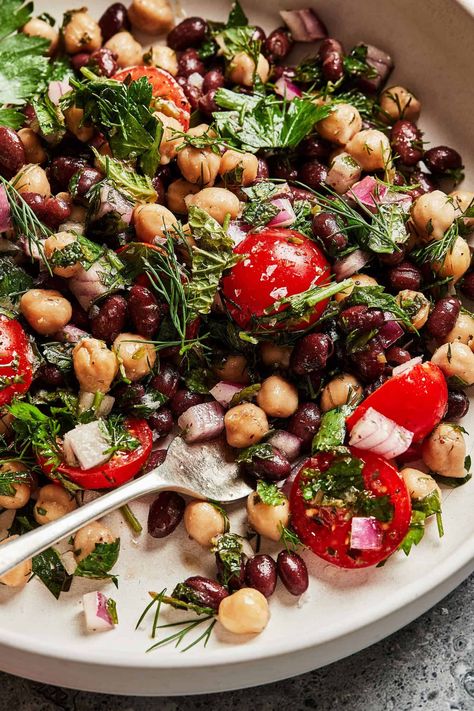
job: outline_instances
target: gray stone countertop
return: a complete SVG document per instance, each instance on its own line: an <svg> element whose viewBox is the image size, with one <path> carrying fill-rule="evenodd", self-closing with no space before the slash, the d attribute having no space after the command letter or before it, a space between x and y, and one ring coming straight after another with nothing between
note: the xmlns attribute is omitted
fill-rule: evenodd
<svg viewBox="0 0 474 711"><path fill-rule="evenodd" d="M28 681L0 673L0 711L144 711L222 711L269 711L290 709L294 711L337 711L344 709L355 711L474 711L474 617L473 612L474 574L448 597L415 622L370 648L329 666L292 679L256 688L208 696L148 698L109 696L68 690Z"/></svg>

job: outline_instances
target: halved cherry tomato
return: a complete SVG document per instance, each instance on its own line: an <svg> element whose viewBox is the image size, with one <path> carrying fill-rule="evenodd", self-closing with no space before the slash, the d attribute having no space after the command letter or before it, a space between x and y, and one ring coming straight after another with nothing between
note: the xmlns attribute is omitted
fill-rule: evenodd
<svg viewBox="0 0 474 711"><path fill-rule="evenodd" d="M184 132L189 128L191 107L181 87L170 73L157 67L135 66L123 70L114 75L112 78L119 81L125 81L129 76L133 82L145 76L152 86L152 92L155 99L163 99L164 103L162 109L158 105L156 110L163 110L162 112L175 118L182 124Z"/></svg>
<svg viewBox="0 0 474 711"><path fill-rule="evenodd" d="M136 438L140 443L136 450L113 455L111 459L103 465L84 470L78 467L63 464L58 467L57 471L71 481L86 489L103 489L116 487L132 479L141 469L149 457L152 447L152 431L145 420L130 418L125 421L125 425L132 436ZM52 466L46 464L44 458L38 457L38 462L45 474L55 481Z"/></svg>
<svg viewBox="0 0 474 711"><path fill-rule="evenodd" d="M0 314L0 406L8 404L17 395L21 395L28 391L32 381L32 354L29 342L25 332L19 322Z"/></svg>
<svg viewBox="0 0 474 711"><path fill-rule="evenodd" d="M311 286L328 283L330 274L329 264L320 249L308 238L297 231L281 228L269 228L257 233L251 233L235 248L234 253L247 255L245 259L232 268L222 281L222 291L230 314L241 328L251 327L253 319L264 315L265 310L283 298L304 292ZM315 305L309 320L292 323L285 322L284 327L290 330L305 328L317 320L327 304L326 300ZM264 325L255 324L255 329L266 330ZM288 307L282 306L277 311L282 311Z"/></svg>
<svg viewBox="0 0 474 711"><path fill-rule="evenodd" d="M446 381L442 372L437 365L429 362L418 364L411 369L391 378L385 382L362 402L348 419L347 424L349 432L370 406L399 425L414 433L413 442L419 442L427 436L442 419L446 411L448 392Z"/></svg>
<svg viewBox="0 0 474 711"><path fill-rule="evenodd" d="M292 525L300 538L316 555L340 567L347 568L360 568L375 565L386 558L395 551L407 533L411 518L411 503L409 494L403 479L395 468L385 460L373 454L352 448L350 453L364 462L363 475L365 487L377 496L388 496L394 508L392 521L385 523L379 522L383 537L381 548L376 550L354 550L350 548L350 535L353 513L347 508L314 506L303 498L301 491L302 470L306 467L310 467L325 471L334 457L330 454L319 455L308 460L298 474L293 484L290 497L290 504Z"/></svg>

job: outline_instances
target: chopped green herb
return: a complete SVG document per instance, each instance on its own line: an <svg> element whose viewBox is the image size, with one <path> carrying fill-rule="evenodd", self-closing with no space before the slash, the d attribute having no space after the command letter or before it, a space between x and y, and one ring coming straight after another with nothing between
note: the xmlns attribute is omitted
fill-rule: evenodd
<svg viewBox="0 0 474 711"><path fill-rule="evenodd" d="M413 328L408 315L397 302L394 296L385 292L384 287L378 285L376 286L356 286L344 303L348 306L365 305L371 308L377 308L382 310L391 312L396 318L409 328Z"/></svg>
<svg viewBox="0 0 474 711"><path fill-rule="evenodd" d="M85 558L79 562L74 572L74 576L92 579L109 579L118 587L117 577L109 572L118 559L120 548L120 539L116 539L113 543L97 543L93 551Z"/></svg>
<svg viewBox="0 0 474 711"><path fill-rule="evenodd" d="M119 621L118 618L117 605L115 600L111 598L107 598L106 608L108 613L114 625L117 625Z"/></svg>
<svg viewBox="0 0 474 711"><path fill-rule="evenodd" d="M33 281L32 277L28 274L9 257L0 257L0 307L6 309L11 309L15 307L23 293L32 287Z"/></svg>
<svg viewBox="0 0 474 711"><path fill-rule="evenodd" d="M93 147L93 151L100 168L105 174L107 179L112 182L116 188L139 202L156 202L157 194L148 175L140 175L134 170L122 162L109 156L103 156Z"/></svg>
<svg viewBox="0 0 474 711"><path fill-rule="evenodd" d="M270 443L260 443L259 444L251 445L250 447L240 450L236 457L236 461L239 463L243 463L247 464L252 462L254 457L258 457L260 459L270 459L273 455L273 449Z"/></svg>
<svg viewBox="0 0 474 711"><path fill-rule="evenodd" d="M285 502L286 498L281 491L275 484L266 482L260 479L257 483L256 492L261 502L267 505L273 506L277 506Z"/></svg>
<svg viewBox="0 0 474 711"><path fill-rule="evenodd" d="M346 404L328 411L323 415L319 429L313 439L312 448L312 453L323 452L335 452L344 453L348 451L344 445L344 441L346 433L345 421L353 409Z"/></svg>
<svg viewBox="0 0 474 711"><path fill-rule="evenodd" d="M280 524L280 540L285 546L286 550L296 550L302 543L297 534L290 528L288 528Z"/></svg>
<svg viewBox="0 0 474 711"><path fill-rule="evenodd" d="M222 569L219 578L222 585L227 586L230 580L234 575L239 576L241 571L242 557L242 543L243 539L238 535L230 533L225 533L213 539L212 543L211 552L215 553L222 565Z"/></svg>
<svg viewBox="0 0 474 711"><path fill-rule="evenodd" d="M234 407L239 404L243 402L249 402L257 395L261 388L261 384L252 384L235 393L232 398L230 403L230 407Z"/></svg>

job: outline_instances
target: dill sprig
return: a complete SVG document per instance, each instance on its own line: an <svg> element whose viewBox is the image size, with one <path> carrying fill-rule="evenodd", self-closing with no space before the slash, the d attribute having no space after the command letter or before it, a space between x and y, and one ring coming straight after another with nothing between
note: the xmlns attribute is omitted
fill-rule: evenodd
<svg viewBox="0 0 474 711"><path fill-rule="evenodd" d="M457 219L448 229L440 240L434 240L424 246L414 250L410 253L410 257L418 264L432 263L442 263L450 252L452 252L455 243L459 235L459 223Z"/></svg>

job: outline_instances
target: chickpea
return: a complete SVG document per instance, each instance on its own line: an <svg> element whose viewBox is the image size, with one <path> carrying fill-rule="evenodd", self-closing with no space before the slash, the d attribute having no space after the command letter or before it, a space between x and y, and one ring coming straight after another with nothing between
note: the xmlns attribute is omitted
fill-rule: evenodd
<svg viewBox="0 0 474 711"><path fill-rule="evenodd" d="M453 224L456 216L456 212L453 199L440 190L437 190L421 195L414 203L411 210L411 217L417 233L421 238L427 241L442 239L447 229Z"/></svg>
<svg viewBox="0 0 474 711"><path fill-rule="evenodd" d="M77 241L77 238L72 232L62 231L48 237L44 244L44 251L46 259L50 260L56 252L60 252ZM81 268L81 264L77 262L71 265L63 267L52 266L53 273L64 278L70 278Z"/></svg>
<svg viewBox="0 0 474 711"><path fill-rule="evenodd" d="M444 342L449 343L459 342L468 346L474 351L474 318L469 314L461 311L452 330L447 335Z"/></svg>
<svg viewBox="0 0 474 711"><path fill-rule="evenodd" d="M96 392L107 393L110 389L112 383L118 371L119 364L115 353L108 349L104 342L94 338L84 338L77 343L73 350L72 355L74 371L77 379L83 391L95 393Z"/></svg>
<svg viewBox="0 0 474 711"><path fill-rule="evenodd" d="M238 448L244 448L257 443L266 435L269 430L268 420L264 411L259 407L251 403L244 403L228 410L224 419L227 441L230 446Z"/></svg>
<svg viewBox="0 0 474 711"><path fill-rule="evenodd" d="M333 378L324 388L321 395L321 409L325 412L348 403L353 398L362 396L363 389L359 381L352 375L348 373L343 373Z"/></svg>
<svg viewBox="0 0 474 711"><path fill-rule="evenodd" d="M100 28L98 24L89 14L85 8L77 11L72 11L70 19L66 26L63 29L63 36L65 49L68 54L75 54L79 52L92 52L100 48L102 44L102 37Z"/></svg>
<svg viewBox="0 0 474 711"><path fill-rule="evenodd" d="M22 31L25 34L32 37L39 37L49 41L48 55L53 55L58 45L59 37L59 33L57 29L44 20L36 17L30 20L23 26Z"/></svg>
<svg viewBox="0 0 474 711"><path fill-rule="evenodd" d="M128 15L132 25L141 31L150 34L168 33L173 27L173 12L168 0L133 0L132 4L128 9Z"/></svg>
<svg viewBox="0 0 474 711"><path fill-rule="evenodd" d="M98 544L106 543L110 544L115 542L116 538L107 526L98 521L93 521L77 531L74 537L74 555L77 562L80 562L93 552Z"/></svg>
<svg viewBox="0 0 474 711"><path fill-rule="evenodd" d="M388 123L393 123L399 119L403 119L415 122L418 120L421 109L421 103L410 91L401 86L394 86L386 89L381 93L380 102L381 113L384 121Z"/></svg>
<svg viewBox="0 0 474 711"><path fill-rule="evenodd" d="M124 368L126 377L133 382L139 380L151 371L156 360L156 351L153 345L147 342L146 339L136 334L128 333L122 333L114 339L113 348Z"/></svg>
<svg viewBox="0 0 474 711"><path fill-rule="evenodd" d="M272 375L264 380L260 389L257 395L257 403L268 416L282 418L290 417L298 409L298 392L296 387L292 384L278 375Z"/></svg>
<svg viewBox="0 0 474 711"><path fill-rule="evenodd" d="M268 603L265 597L260 592L253 588L241 588L221 601L218 611L218 619L225 629L235 634L259 634L267 626L270 615Z"/></svg>
<svg viewBox="0 0 474 711"><path fill-rule="evenodd" d="M244 385L249 383L249 378L247 364L247 359L242 354L231 354L221 363L213 367L214 373L222 380Z"/></svg>
<svg viewBox="0 0 474 711"><path fill-rule="evenodd" d="M248 153L243 153L233 150L226 150L222 157L220 162L219 173L223 178L225 182L229 182L234 186L237 182L244 187L249 185L255 181L258 173L258 159L254 154ZM239 181L235 179L234 175L239 175Z"/></svg>
<svg viewBox="0 0 474 711"><path fill-rule="evenodd" d="M240 205L238 197L230 191L224 188L209 187L211 188L205 188L193 195L188 195L184 200L187 207L196 206L200 208L206 212L218 222L222 225L229 214L230 219L235 219L239 213Z"/></svg>
<svg viewBox="0 0 474 711"><path fill-rule="evenodd" d="M316 129L322 137L331 142L344 147L362 128L362 119L357 109L353 105L341 103L335 105L330 114L316 124Z"/></svg>
<svg viewBox="0 0 474 711"><path fill-rule="evenodd" d="M431 359L432 362L438 365L447 378L455 376L463 381L468 385L474 384L474 355L469 346L456 341L457 342L443 344L435 351Z"/></svg>
<svg viewBox="0 0 474 711"><path fill-rule="evenodd" d="M82 142L86 143L90 141L94 133L94 130L92 126L88 126L82 125L84 114L83 108L72 107L64 111L65 123L68 130Z"/></svg>
<svg viewBox="0 0 474 711"><path fill-rule="evenodd" d="M10 587L23 587L28 581L32 574L32 560L30 559L24 561L16 566L11 570L1 576L0 577L0 584ZM10 541L18 537L17 534L6 538L0 541L0 545Z"/></svg>
<svg viewBox="0 0 474 711"><path fill-rule="evenodd" d="M348 278L354 282L354 286L359 287L365 287L376 286L377 282L374 278L362 273L358 273L353 275ZM345 290L337 293L334 298L335 298L336 302L340 302L347 298L352 292L354 287L349 285Z"/></svg>
<svg viewBox="0 0 474 711"><path fill-rule="evenodd" d="M221 159L219 155L213 152L211 148L198 148L188 145L177 153L177 161L179 169L186 180L192 183L210 187L213 186L218 173Z"/></svg>
<svg viewBox="0 0 474 711"><path fill-rule="evenodd" d="M142 62L143 50L142 46L138 43L130 33L126 31L121 31L111 37L105 44L105 48L110 49L117 57L117 63L120 68L125 68L131 66L140 65Z"/></svg>
<svg viewBox="0 0 474 711"><path fill-rule="evenodd" d="M474 205L474 192L465 190L456 190L449 194L453 198L455 207L457 212L461 214L465 212L469 207ZM470 228L474 227L474 217L468 218L468 217L463 218L463 222L466 227Z"/></svg>
<svg viewBox="0 0 474 711"><path fill-rule="evenodd" d="M436 482L432 476L417 469L409 467L401 469L400 473L404 480L409 492L411 498L417 501L422 500L437 490L441 502L441 491Z"/></svg>
<svg viewBox="0 0 474 711"><path fill-rule="evenodd" d="M283 502L277 505L265 504L258 496L257 492L252 492L247 499L247 510L248 520L252 528L258 533L266 538L275 541L279 541L281 537L281 531L282 527L287 527L290 515L289 502L285 496Z"/></svg>
<svg viewBox="0 0 474 711"><path fill-rule="evenodd" d="M45 162L47 158L47 154L43 147L39 138L35 132L30 128L23 128L18 131L18 135L23 145L25 153L26 160L28 164L40 164Z"/></svg>
<svg viewBox="0 0 474 711"><path fill-rule="evenodd" d="M9 510L13 510L20 509L28 503L31 493L31 487L29 483L25 482L21 482L17 483L12 483L12 488L15 492L11 495L0 495L0 509L3 508ZM3 461L0 465L0 480L3 473L20 472L27 472L27 467L20 462L14 461Z"/></svg>
<svg viewBox="0 0 474 711"><path fill-rule="evenodd" d="M441 423L435 428L431 434L422 444L422 456L424 463L428 466L430 470L442 476L460 478L464 477L466 473L464 464L466 455L466 446L464 438L460 428L449 423Z"/></svg>
<svg viewBox="0 0 474 711"><path fill-rule="evenodd" d="M204 501L192 501L187 504L184 514L184 525L189 536L203 546L211 546L211 539L226 532L227 528L226 521L221 512L211 503Z"/></svg>
<svg viewBox="0 0 474 711"><path fill-rule="evenodd" d="M20 298L20 311L31 327L38 333L45 336L51 336L62 328L70 321L72 314L72 310L71 303L56 290L30 289Z"/></svg>
<svg viewBox="0 0 474 711"><path fill-rule="evenodd" d="M291 346L282 346L265 340L264 342L260 343L260 353L263 364L268 367L288 369L290 364L291 351L293 350Z"/></svg>
<svg viewBox="0 0 474 711"><path fill-rule="evenodd" d="M258 55L257 66L255 69L255 62L249 55L244 52L240 52L233 57L229 65L229 80L233 83L248 87L252 87L254 82L254 75L256 72L262 83L267 83L270 72L270 67L266 58L261 54Z"/></svg>
<svg viewBox="0 0 474 711"><path fill-rule="evenodd" d="M354 158L344 151L332 157L327 177L326 182L336 192L341 195L346 193L360 178L361 174L361 167Z"/></svg>
<svg viewBox="0 0 474 711"><path fill-rule="evenodd" d="M23 167L11 181L12 184L19 193L31 192L40 194L44 197L51 197L51 189L45 170L38 165L32 164Z"/></svg>
<svg viewBox="0 0 474 711"><path fill-rule="evenodd" d="M417 330L421 329L426 323L428 319L430 311L430 303L423 293L412 290L403 290L398 293L396 299L397 303L405 310L410 319L413 328Z"/></svg>
<svg viewBox="0 0 474 711"><path fill-rule="evenodd" d="M391 151L390 142L387 136L379 130L373 129L366 129L358 132L347 144L346 147L347 152L357 161L364 171L374 171L384 169L391 165Z"/></svg>
<svg viewBox="0 0 474 711"><path fill-rule="evenodd" d="M168 71L172 76L176 76L178 73L178 65L176 53L173 49L164 45L156 44L151 49L151 53L150 60L152 65Z"/></svg>
<svg viewBox="0 0 474 711"><path fill-rule="evenodd" d="M153 244L157 240L166 238L168 234L173 235L173 226L178 225L178 220L169 209L162 205L154 203L141 205L136 206L133 212L133 220L137 237L139 241Z"/></svg>
<svg viewBox="0 0 474 711"><path fill-rule="evenodd" d="M33 512L36 522L42 525L58 519L77 508L76 499L64 488L55 484L49 484L39 489L38 498L34 507Z"/></svg>
<svg viewBox="0 0 474 711"><path fill-rule="evenodd" d="M442 262L436 262L432 264L433 271L443 277L452 277L452 284L456 284L469 268L471 263L471 253L468 243L462 237L458 237L450 250Z"/></svg>
<svg viewBox="0 0 474 711"><path fill-rule="evenodd" d="M199 186L191 183L181 178L172 182L168 187L166 194L166 200L168 208L174 213L182 214L186 214L188 210L185 198L200 192Z"/></svg>

